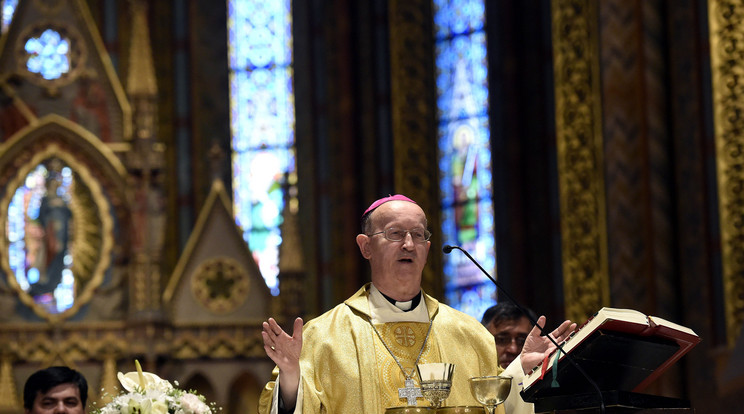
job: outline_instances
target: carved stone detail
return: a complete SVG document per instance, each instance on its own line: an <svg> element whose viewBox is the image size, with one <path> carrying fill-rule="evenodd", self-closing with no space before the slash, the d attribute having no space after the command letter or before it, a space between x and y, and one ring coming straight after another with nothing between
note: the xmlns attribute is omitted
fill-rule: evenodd
<svg viewBox="0 0 744 414"><path fill-rule="evenodd" d="M191 280L191 290L197 301L210 311L216 314L229 313L245 302L250 286L248 274L244 267L234 259L227 257L220 257L205 261L195 272Z"/></svg>

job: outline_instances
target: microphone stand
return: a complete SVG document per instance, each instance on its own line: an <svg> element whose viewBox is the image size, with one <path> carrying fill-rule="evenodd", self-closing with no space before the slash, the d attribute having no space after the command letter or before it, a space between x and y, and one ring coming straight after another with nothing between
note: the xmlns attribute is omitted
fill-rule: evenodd
<svg viewBox="0 0 744 414"><path fill-rule="evenodd" d="M465 250L458 246L450 245L444 245L442 251L446 254L450 254L454 248L460 251L483 272L510 301L531 321L533 325L538 327L542 335L546 336L567 358L579 372L596 391L599 397L600 409L600 414L605 414L605 408L604 397L601 390L597 384L571 356L563 350L562 346L558 344L550 334L545 333L544 329L537 322L486 270ZM557 375L556 371L553 375Z"/></svg>

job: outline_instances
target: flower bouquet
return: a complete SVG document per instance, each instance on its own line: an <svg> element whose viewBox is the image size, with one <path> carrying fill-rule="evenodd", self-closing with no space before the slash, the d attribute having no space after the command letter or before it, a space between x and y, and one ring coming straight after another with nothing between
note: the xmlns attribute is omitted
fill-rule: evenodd
<svg viewBox="0 0 744 414"><path fill-rule="evenodd" d="M93 414L212 414L213 410L205 401L203 396L193 391L184 391L173 386L169 381L161 379L157 375L147 372L143 372L138 361L134 361L138 371L125 374L118 372L118 378L125 391L114 397L112 401L100 408L94 410Z"/></svg>

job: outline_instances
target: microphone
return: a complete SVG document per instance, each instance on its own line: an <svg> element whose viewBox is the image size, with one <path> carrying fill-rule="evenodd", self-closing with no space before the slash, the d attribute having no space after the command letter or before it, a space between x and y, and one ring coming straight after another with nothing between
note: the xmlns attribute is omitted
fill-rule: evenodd
<svg viewBox="0 0 744 414"><path fill-rule="evenodd" d="M596 391L599 397L600 409L601 414L605 414L605 406L604 397L601 390L597 384L571 356L571 355L565 352L560 344L557 343L553 337L544 331L543 327L539 325L535 319L487 272L467 251L459 246L448 245L444 245L442 249L443 253L449 254L455 249L460 251L472 262L493 282L500 292L504 294L532 323L535 326L537 326L543 336L545 336L560 350L579 372ZM553 375L557 375L556 371Z"/></svg>

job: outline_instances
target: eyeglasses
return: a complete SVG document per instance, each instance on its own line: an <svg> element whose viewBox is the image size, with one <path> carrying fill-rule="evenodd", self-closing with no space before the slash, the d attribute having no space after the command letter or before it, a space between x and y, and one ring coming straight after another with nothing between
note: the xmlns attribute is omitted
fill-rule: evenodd
<svg viewBox="0 0 744 414"><path fill-rule="evenodd" d="M379 232L374 233L367 235L370 237L376 235L382 234L387 240L396 242L404 240L409 233L415 243L424 243L429 240L431 236L431 232L422 228L417 228L406 230L392 227Z"/></svg>
<svg viewBox="0 0 744 414"><path fill-rule="evenodd" d="M510 335L506 334L507 335L497 335L494 337L496 345L504 347L511 345L512 341L516 343L517 347L521 349L524 345L527 337L526 335L521 335L514 337Z"/></svg>

